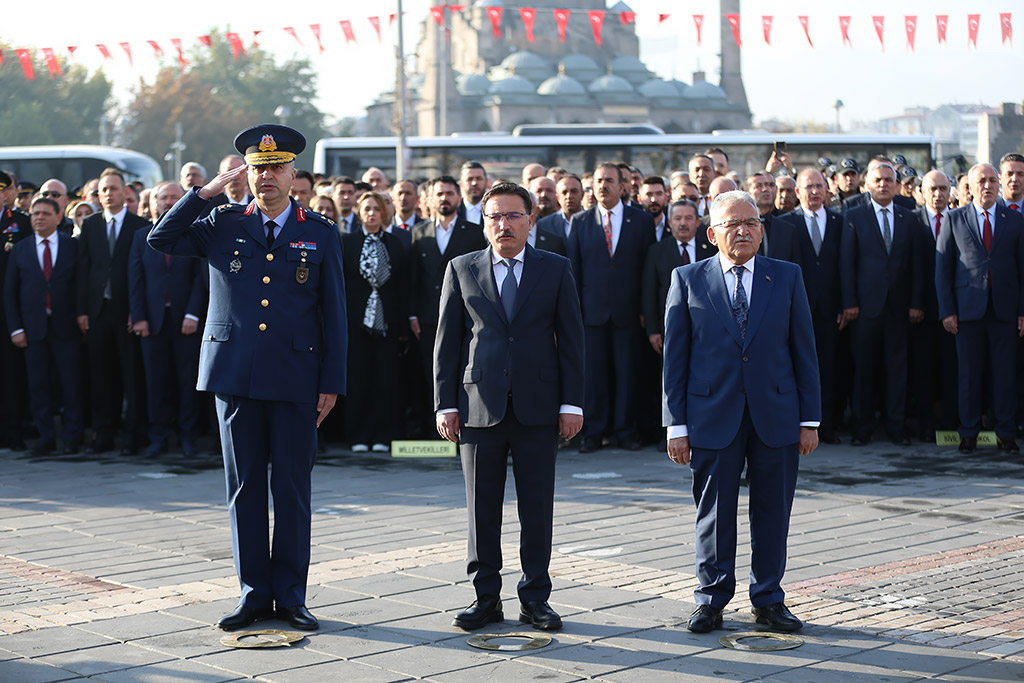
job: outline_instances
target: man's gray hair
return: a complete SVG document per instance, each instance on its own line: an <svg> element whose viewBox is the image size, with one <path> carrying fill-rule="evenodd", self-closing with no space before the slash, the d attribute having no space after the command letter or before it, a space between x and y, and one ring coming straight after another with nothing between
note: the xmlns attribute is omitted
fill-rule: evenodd
<svg viewBox="0 0 1024 683"><path fill-rule="evenodd" d="M759 213L756 203L750 194L741 190L735 190L719 194L712 202L710 207L711 225L715 225L720 217L727 209L736 204L747 203L754 211L757 216Z"/></svg>
<svg viewBox="0 0 1024 683"><path fill-rule="evenodd" d="M671 209L678 207L688 207L694 210L695 215L699 216L699 210L697 204L690 200L685 198L672 202L669 206L669 211L671 214Z"/></svg>
<svg viewBox="0 0 1024 683"><path fill-rule="evenodd" d="M185 171L186 169L190 169L194 168L200 171L204 177L207 177L207 173L205 168L199 163L194 161L184 163L180 171Z"/></svg>

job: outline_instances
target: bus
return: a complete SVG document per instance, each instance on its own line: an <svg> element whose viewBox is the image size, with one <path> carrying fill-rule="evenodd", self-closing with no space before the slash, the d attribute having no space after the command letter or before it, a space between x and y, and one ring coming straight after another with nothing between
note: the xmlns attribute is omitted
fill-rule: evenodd
<svg viewBox="0 0 1024 683"><path fill-rule="evenodd" d="M853 157L863 168L874 154L903 155L911 166L922 171L934 167L936 139L929 135L782 134L759 131L724 131L708 134L665 134L653 126L628 126L622 131L610 125L521 126L511 134L470 133L439 137L407 137L406 177L421 180L443 174L457 176L462 162L469 160L481 161L491 177L519 181L524 164L538 162L548 167L560 166L577 173L592 171L600 161L626 162L641 169L643 173L667 176L675 169L686 169L688 157L709 147L721 147L729 155L730 167L743 177L764 167L776 143L783 142L796 167L816 166L819 158L826 157L838 164L844 158ZM356 176L370 167L378 167L393 179L396 165L396 137L321 138L315 145L314 171L327 176Z"/></svg>
<svg viewBox="0 0 1024 683"><path fill-rule="evenodd" d="M139 180L148 188L163 180L162 168L154 159L142 153L120 148L92 145L46 145L42 146L22 146L0 147L0 169L13 171L18 181L29 181L38 186L52 177L61 180L70 189L82 186L87 180L99 177L103 170L111 167L116 168L123 173L127 182Z"/></svg>

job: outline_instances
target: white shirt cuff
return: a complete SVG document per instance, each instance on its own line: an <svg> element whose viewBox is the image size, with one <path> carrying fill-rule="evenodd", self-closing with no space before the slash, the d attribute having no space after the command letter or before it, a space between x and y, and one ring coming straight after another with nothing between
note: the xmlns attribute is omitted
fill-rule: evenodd
<svg viewBox="0 0 1024 683"><path fill-rule="evenodd" d="M185 314L185 319L189 319L198 322L199 320L200 319L196 316L191 314Z"/></svg>
<svg viewBox="0 0 1024 683"><path fill-rule="evenodd" d="M457 413L459 409L455 408L450 408L448 409L442 409L437 411L438 415L442 414L453 413Z"/></svg>
<svg viewBox="0 0 1024 683"><path fill-rule="evenodd" d="M671 440L675 438L688 437L688 429L686 425L668 426L667 433L667 439Z"/></svg>
<svg viewBox="0 0 1024 683"><path fill-rule="evenodd" d="M15 336L24 332L24 328L23 328L13 331L10 336L13 338Z"/></svg>
<svg viewBox="0 0 1024 683"><path fill-rule="evenodd" d="M583 416L583 411L580 407L568 404L564 404L559 407L559 414L563 414L576 415Z"/></svg>
<svg viewBox="0 0 1024 683"><path fill-rule="evenodd" d="M804 422L799 422L801 427L817 428L821 425L819 421L808 421Z"/></svg>

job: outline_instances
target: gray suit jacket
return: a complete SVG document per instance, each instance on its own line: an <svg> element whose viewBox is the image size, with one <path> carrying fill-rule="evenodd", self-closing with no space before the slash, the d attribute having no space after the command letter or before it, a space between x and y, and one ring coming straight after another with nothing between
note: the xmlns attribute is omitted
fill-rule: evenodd
<svg viewBox="0 0 1024 683"><path fill-rule="evenodd" d="M490 247L451 260L446 271L441 296L439 324L434 348L435 410L458 408L462 426L474 428L493 427L505 418L510 393L514 398L513 407L516 419L525 426L558 425L559 405L584 405L584 334L579 302L568 259L527 246L511 321L506 318L493 273Z"/></svg>

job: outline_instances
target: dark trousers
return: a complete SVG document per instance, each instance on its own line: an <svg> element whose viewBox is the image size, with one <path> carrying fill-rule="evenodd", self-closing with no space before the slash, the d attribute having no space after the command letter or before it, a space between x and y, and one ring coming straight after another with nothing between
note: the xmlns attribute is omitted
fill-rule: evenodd
<svg viewBox="0 0 1024 683"><path fill-rule="evenodd" d="M1015 384L1016 372L1017 331L1015 322L1001 322L994 317L990 303L984 318L974 321L959 321L956 339L959 367L959 393L960 437L965 438L976 438L981 428L983 391L986 356L993 395L993 410L996 436L1000 438L1012 438L1015 434L1017 391Z"/></svg>
<svg viewBox="0 0 1024 683"><path fill-rule="evenodd" d="M140 436L140 415L144 415L144 391L140 390L137 369L140 354L137 337L127 331L127 316L123 317L115 313L108 299L103 305L99 315L90 319L86 339L94 431L97 440L106 441L113 439L120 421L126 437L130 441ZM122 400L124 404L124 416L122 421Z"/></svg>
<svg viewBox="0 0 1024 683"><path fill-rule="evenodd" d="M80 343L77 339L58 341L53 333L52 320L48 319L47 335L44 339L29 342L25 352L31 412L42 442L55 442L54 416L55 402L52 388L59 386L62 393L62 435L65 446L81 443L83 432L83 409L81 392Z"/></svg>
<svg viewBox="0 0 1024 683"><path fill-rule="evenodd" d="M172 397L177 396L177 419L181 438L186 439L195 439L199 414L199 396L196 388L201 335L199 331L190 335L182 335L181 330L181 321L172 321L165 308L165 319L162 323L160 333L141 339L141 349L145 373L150 434L151 441L166 442L172 429Z"/></svg>
<svg viewBox="0 0 1024 683"><path fill-rule="evenodd" d="M397 437L397 419L399 400L399 349L397 340L389 336L371 335L364 329L350 327L348 358L348 390L345 401L346 411L346 435L351 443L365 444L388 443Z"/></svg>
<svg viewBox="0 0 1024 683"><path fill-rule="evenodd" d="M609 432L620 440L635 438L636 434L637 360L641 331L638 326L618 327L609 322L603 326L585 326L585 355L586 377L583 437L600 437Z"/></svg>
<svg viewBox="0 0 1024 683"><path fill-rule="evenodd" d="M240 604L253 608L286 607L304 604L310 555L311 493L311 472L316 453L316 403L262 401L217 393L216 402L221 435L234 558L241 589ZM269 490L273 497L274 509L273 542L269 541L268 488L267 467L271 468Z"/></svg>
<svg viewBox="0 0 1024 683"><path fill-rule="evenodd" d="M920 431L929 433L936 428L936 402L940 407L938 426L946 429L957 418L957 362L954 337L945 331L940 320L926 320L910 326L909 345L908 417L916 417Z"/></svg>
<svg viewBox="0 0 1024 683"><path fill-rule="evenodd" d="M724 608L734 595L736 584L735 572L737 533L737 510L741 476L746 466L751 547L750 599L753 606L762 607L784 601L784 592L780 586L786 565L789 522L795 491L799 461L797 444L774 448L766 446L758 436L746 408L736 438L723 450L692 448L690 465L693 476L693 494L697 509L696 528L696 569L700 586L694 593L697 605L707 604L718 609Z"/></svg>
<svg viewBox="0 0 1024 683"><path fill-rule="evenodd" d="M821 394L821 407L822 421L820 425L820 431L835 433L837 427L835 421L837 356L836 356L839 333L836 312L823 312L816 310L811 313L819 371Z"/></svg>
<svg viewBox="0 0 1024 683"><path fill-rule="evenodd" d="M547 601L551 591L551 580L548 572L552 542L554 481L558 434L557 426L524 426L515 419L511 397L502 423L490 428L461 428L460 453L465 480L469 523L468 570L478 597L500 595L502 560L500 539L507 464L511 454L520 525L520 558L523 575L517 586L520 601Z"/></svg>
<svg viewBox="0 0 1024 683"><path fill-rule="evenodd" d="M23 425L30 409L25 398L28 391L25 351L13 345L8 339L0 345L0 364L3 380L3 406L0 412L0 424L3 432L2 437L10 443L21 441L23 437Z"/></svg>
<svg viewBox="0 0 1024 683"><path fill-rule="evenodd" d="M907 309L898 309L887 300L881 315L875 318L860 317L854 322L852 332L852 347L855 363L853 385L853 435L866 439L870 438L874 417L875 381L879 370L885 368L885 423L888 434L892 437L903 436L907 386L907 343L909 328L909 313Z"/></svg>

